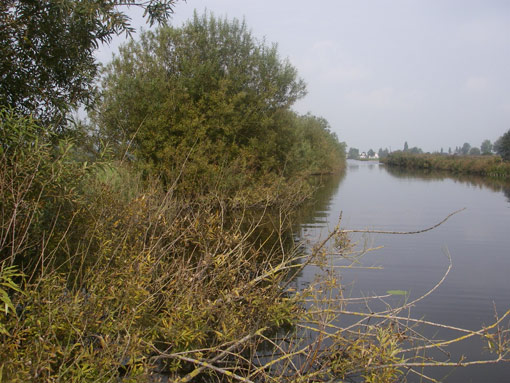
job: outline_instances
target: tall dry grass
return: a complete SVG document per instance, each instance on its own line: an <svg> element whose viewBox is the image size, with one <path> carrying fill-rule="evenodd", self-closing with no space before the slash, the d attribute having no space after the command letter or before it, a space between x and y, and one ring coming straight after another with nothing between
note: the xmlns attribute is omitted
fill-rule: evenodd
<svg viewBox="0 0 510 383"><path fill-rule="evenodd" d="M488 176L493 177L510 177L510 163L503 161L500 156L459 156L428 154L415 154L400 152L395 152L380 161L390 166L415 169L440 170L449 171L456 174L471 174Z"/></svg>

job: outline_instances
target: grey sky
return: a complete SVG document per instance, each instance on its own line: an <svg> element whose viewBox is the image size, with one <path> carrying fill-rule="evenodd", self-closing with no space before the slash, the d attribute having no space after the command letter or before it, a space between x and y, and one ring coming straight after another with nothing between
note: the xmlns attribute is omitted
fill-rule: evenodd
<svg viewBox="0 0 510 383"><path fill-rule="evenodd" d="M410 147L418 146L427 151L454 148L466 142L478 147L484 139L495 140L510 128L510 0L323 0L319 1L287 0L189 0L177 5L173 25L179 25L191 16L196 8L201 14L206 8L218 16L244 18L256 37L278 43L280 55L288 58L308 85L308 95L294 106L299 113L309 112L326 118L341 140L362 150L383 148L402 149L406 140ZM104 62L110 58L114 44L98 53L98 58ZM134 15L134 25L140 25Z"/></svg>

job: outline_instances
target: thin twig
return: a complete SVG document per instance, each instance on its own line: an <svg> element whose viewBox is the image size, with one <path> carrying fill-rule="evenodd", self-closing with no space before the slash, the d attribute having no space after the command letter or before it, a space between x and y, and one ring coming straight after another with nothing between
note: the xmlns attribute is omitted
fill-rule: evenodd
<svg viewBox="0 0 510 383"><path fill-rule="evenodd" d="M253 338L260 335L269 328L264 327L251 334L249 334L239 340L213 358L207 361L201 361L196 359L190 358L178 353L174 354L168 354L159 352L160 354L154 360L171 358L178 359L194 363L199 365L202 367L197 368L185 376L176 380L175 383L185 383L190 381L200 374L204 370L208 368L212 369L245 382L251 382L251 381L236 375L228 371L216 367L212 364L226 355L244 343Z"/></svg>
<svg viewBox="0 0 510 383"><path fill-rule="evenodd" d="M387 234L406 235L423 233L434 229L441 225L454 215L466 210L466 208L462 208L450 214L440 222L428 228L420 230L403 232L397 231L392 231L370 230L338 230L339 233L366 233Z"/></svg>

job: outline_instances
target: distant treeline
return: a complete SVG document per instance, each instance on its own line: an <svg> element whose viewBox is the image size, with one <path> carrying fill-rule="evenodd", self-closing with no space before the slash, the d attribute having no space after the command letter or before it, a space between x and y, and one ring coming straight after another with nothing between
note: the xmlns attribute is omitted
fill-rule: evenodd
<svg viewBox="0 0 510 383"><path fill-rule="evenodd" d="M349 159L361 160L364 159L375 159L382 158L386 157L389 153L389 152L388 148L383 149L381 148L380 147L377 153L372 149L370 149L366 152L360 152L358 148L350 147L346 157Z"/></svg>
<svg viewBox="0 0 510 383"><path fill-rule="evenodd" d="M432 154L414 154L400 151L396 151L380 161L390 166L403 168L416 169L443 170L458 174L474 174L495 177L506 177L510 176L510 163L505 161L499 156L465 156Z"/></svg>

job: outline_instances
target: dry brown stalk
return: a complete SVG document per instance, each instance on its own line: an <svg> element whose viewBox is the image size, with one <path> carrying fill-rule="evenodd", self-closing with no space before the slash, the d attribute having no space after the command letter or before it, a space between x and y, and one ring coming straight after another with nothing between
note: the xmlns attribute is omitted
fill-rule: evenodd
<svg viewBox="0 0 510 383"><path fill-rule="evenodd" d="M255 337L262 336L263 332L268 330L267 326L251 334L249 334L237 341L224 350L216 349L208 349L208 351L216 352L221 351L217 356L205 361L199 360L182 355L182 353L177 353L169 354L161 352L154 348L154 351L158 352L159 355L153 358L154 360L163 359L178 359L196 364L201 366L185 376L176 380L175 383L185 383L190 381L195 378L206 369L210 368L221 373L235 378L238 380L245 382L252 382L231 372L214 366L213 363L221 359L250 340ZM195 350L186 353L198 352Z"/></svg>
<svg viewBox="0 0 510 383"><path fill-rule="evenodd" d="M438 223L428 228L415 231L404 231L406 232L398 231L392 231L370 230L361 229L355 230L339 230L339 232L344 233L357 233L380 234L388 234L403 235L407 235L418 234L433 230L441 225L454 215L455 215L467 209L463 208L458 210L451 213Z"/></svg>

